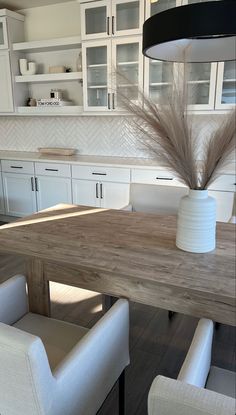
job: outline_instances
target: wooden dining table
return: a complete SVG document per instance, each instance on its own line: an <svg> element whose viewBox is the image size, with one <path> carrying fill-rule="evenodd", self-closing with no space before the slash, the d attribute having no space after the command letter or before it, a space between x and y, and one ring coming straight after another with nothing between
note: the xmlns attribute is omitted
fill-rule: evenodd
<svg viewBox="0 0 236 415"><path fill-rule="evenodd" d="M71 205L58 205L49 209L0 227L0 252L13 253L26 256L27 264L28 288L30 311L46 315L50 315L50 303L49 280L94 291L111 296L128 298L129 300L201 318L205 317L221 323L235 326L236 320L235 295L235 224L217 223L217 241L215 251L203 254L197 254L181 251L175 246L176 224L176 217L172 216L114 210Z"/></svg>

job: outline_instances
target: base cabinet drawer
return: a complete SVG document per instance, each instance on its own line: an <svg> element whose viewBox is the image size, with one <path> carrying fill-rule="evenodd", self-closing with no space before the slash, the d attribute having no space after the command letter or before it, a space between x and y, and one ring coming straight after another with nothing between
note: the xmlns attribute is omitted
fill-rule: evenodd
<svg viewBox="0 0 236 415"><path fill-rule="evenodd" d="M102 181L103 182L107 181L125 183L130 183L130 169L126 168L110 167L90 166L86 166L72 165L72 178L79 179L98 181Z"/></svg>
<svg viewBox="0 0 236 415"><path fill-rule="evenodd" d="M5 172L13 173L30 174L34 175L34 164L33 162L14 160L3 160L1 161L2 167L2 171Z"/></svg>
<svg viewBox="0 0 236 415"><path fill-rule="evenodd" d="M236 190L236 179L235 175L222 175L218 178L210 185L209 190L215 190L229 192L235 192Z"/></svg>
<svg viewBox="0 0 236 415"><path fill-rule="evenodd" d="M46 163L36 162L35 165L35 172L36 176L39 175L51 176L56 177L66 177L70 178L71 176L71 170L70 165L65 164L53 163Z"/></svg>
<svg viewBox="0 0 236 415"><path fill-rule="evenodd" d="M174 175L167 171L161 170L155 170L149 169L151 170L143 169L132 169L131 174L131 181L132 183L141 184L147 184L156 185L171 186L184 187L184 183L183 185L179 180L174 177Z"/></svg>
<svg viewBox="0 0 236 415"><path fill-rule="evenodd" d="M4 214L5 212L4 201L4 197L3 188L2 175L0 171L0 214Z"/></svg>

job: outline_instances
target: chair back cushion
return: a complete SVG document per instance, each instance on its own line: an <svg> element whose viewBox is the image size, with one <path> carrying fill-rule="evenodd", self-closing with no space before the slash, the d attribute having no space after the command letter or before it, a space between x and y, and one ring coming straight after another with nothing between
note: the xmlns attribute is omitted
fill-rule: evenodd
<svg viewBox="0 0 236 415"><path fill-rule="evenodd" d="M54 387L55 381L51 373L44 347L40 338L24 332L16 328L0 323L0 414L5 415L49 415L54 393Z"/></svg>
<svg viewBox="0 0 236 415"><path fill-rule="evenodd" d="M11 278L7 280L0 285L0 322L11 325L21 318L25 314L27 313L28 309L28 303L26 291L26 281L25 277L21 275L16 276Z"/></svg>

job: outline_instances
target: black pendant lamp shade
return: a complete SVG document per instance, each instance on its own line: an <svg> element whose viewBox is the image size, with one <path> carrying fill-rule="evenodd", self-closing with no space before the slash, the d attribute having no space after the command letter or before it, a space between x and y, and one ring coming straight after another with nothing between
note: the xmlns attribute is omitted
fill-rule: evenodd
<svg viewBox="0 0 236 415"><path fill-rule="evenodd" d="M234 60L236 59L236 0L221 0L219 1L214 1L191 4L173 8L157 14L145 21L143 28L143 54L149 58L166 61L181 62L212 62Z"/></svg>

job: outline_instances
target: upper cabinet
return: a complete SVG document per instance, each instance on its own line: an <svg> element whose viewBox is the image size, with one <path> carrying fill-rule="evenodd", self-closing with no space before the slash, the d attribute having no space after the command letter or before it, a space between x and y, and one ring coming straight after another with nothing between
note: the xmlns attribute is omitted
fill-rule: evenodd
<svg viewBox="0 0 236 415"><path fill-rule="evenodd" d="M142 32L142 26L144 19L144 0L102 0L100 1L95 1L81 4L81 36L82 40L96 39L101 38L106 38L114 36L121 36L141 34Z"/></svg>
<svg viewBox="0 0 236 415"><path fill-rule="evenodd" d="M216 105L216 109L223 109L221 108L230 109L234 105L236 105L236 61L229 61L224 63L223 62L218 64L218 75L217 82Z"/></svg>
<svg viewBox="0 0 236 415"><path fill-rule="evenodd" d="M107 111L122 110L118 97L118 92L123 95L129 96L130 100L138 100L138 89L142 88L143 80L141 42L141 36L128 36L130 37L117 38L112 40L104 40L90 41L82 43L83 65L84 111Z"/></svg>
<svg viewBox="0 0 236 415"><path fill-rule="evenodd" d="M6 18L4 17L0 17L0 49L7 49L8 47L7 27L6 22Z"/></svg>

